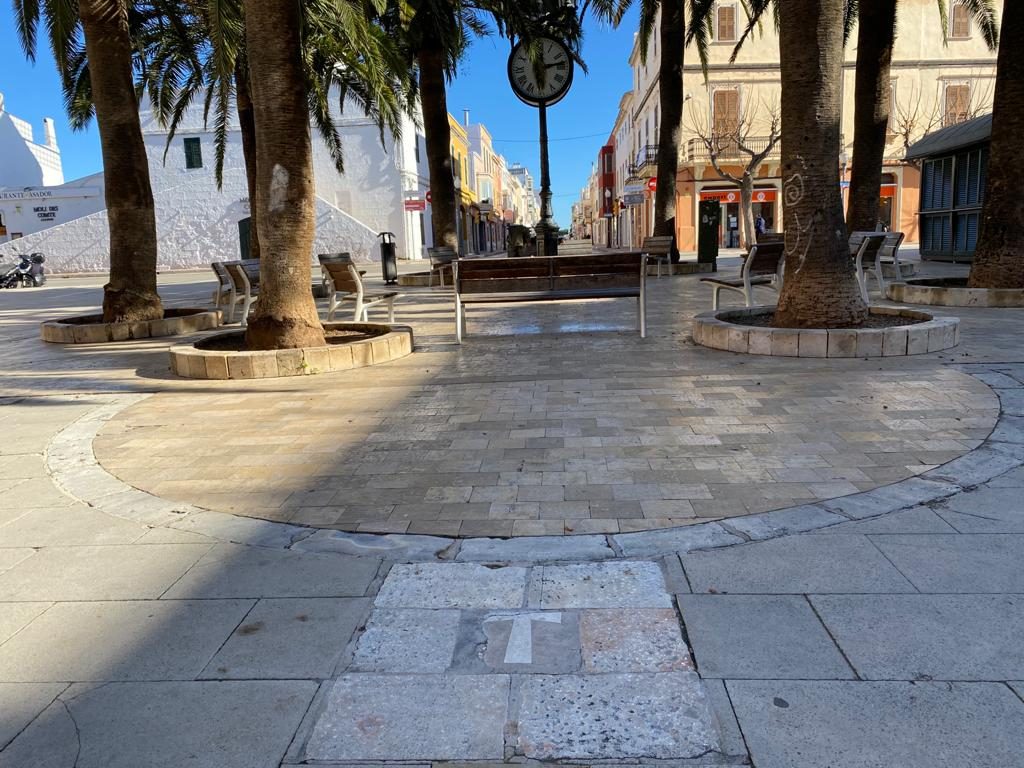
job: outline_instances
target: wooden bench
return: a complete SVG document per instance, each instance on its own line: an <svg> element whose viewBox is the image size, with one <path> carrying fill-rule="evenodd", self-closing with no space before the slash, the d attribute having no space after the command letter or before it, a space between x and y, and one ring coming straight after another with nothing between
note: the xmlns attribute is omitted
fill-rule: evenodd
<svg viewBox="0 0 1024 768"><path fill-rule="evenodd" d="M644 254L635 252L567 256L485 259L461 259L454 262L456 340L461 343L465 330L465 305L480 303L502 303L614 298L636 298L638 302L638 322L641 339L646 336L646 304L645 289L647 260Z"/></svg>
<svg viewBox="0 0 1024 768"><path fill-rule="evenodd" d="M350 260L329 260L320 262L327 282L329 295L328 320L333 320L336 312L342 301L350 300L355 302L353 321L368 322L368 308L378 304L386 305L389 323L394 322L394 302L400 294L395 292L366 293L359 272Z"/></svg>
<svg viewBox="0 0 1024 768"><path fill-rule="evenodd" d="M432 285L433 278L436 273L440 277L440 287L445 287L444 274L445 270L452 272L452 263L456 260L457 256L454 248L450 247L437 247L428 249L428 255L431 266L428 278L428 287Z"/></svg>
<svg viewBox="0 0 1024 768"><path fill-rule="evenodd" d="M235 304L242 303L241 326L246 328L248 315L259 296L259 276L260 264L259 260L243 260L239 261L224 262L224 266L234 285L234 293L229 308L228 322L233 322Z"/></svg>
<svg viewBox="0 0 1024 768"><path fill-rule="evenodd" d="M700 281L713 287L712 310L719 309L719 293L724 290L734 291L743 294L747 308L754 306L753 287L759 286L773 289L777 291L781 289L785 254L785 243L780 241L758 243L753 245L745 258L739 279L704 278Z"/></svg>
<svg viewBox="0 0 1024 768"><path fill-rule="evenodd" d="M667 236L649 237L644 240L641 250L647 256L649 260L657 263L657 277L661 278L661 268L664 263L668 270L671 275L671 257L674 240L674 236Z"/></svg>

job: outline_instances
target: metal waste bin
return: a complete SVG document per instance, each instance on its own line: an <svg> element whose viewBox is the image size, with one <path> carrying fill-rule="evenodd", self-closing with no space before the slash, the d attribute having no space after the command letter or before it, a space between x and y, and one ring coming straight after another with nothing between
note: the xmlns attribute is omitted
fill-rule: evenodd
<svg viewBox="0 0 1024 768"><path fill-rule="evenodd" d="M721 207L719 202L714 200L707 200L699 202L698 248L698 264L711 264L713 272L717 270L717 259L719 248Z"/></svg>
<svg viewBox="0 0 1024 768"><path fill-rule="evenodd" d="M383 278L386 284L393 285L397 282L398 276L395 236L393 232L382 232L377 236L381 238L381 261Z"/></svg>

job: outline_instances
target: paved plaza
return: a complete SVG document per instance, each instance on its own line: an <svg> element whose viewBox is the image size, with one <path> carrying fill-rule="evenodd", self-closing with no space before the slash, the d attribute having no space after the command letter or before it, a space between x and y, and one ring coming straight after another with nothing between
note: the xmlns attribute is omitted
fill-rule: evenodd
<svg viewBox="0 0 1024 768"><path fill-rule="evenodd" d="M629 301L473 308L466 343L455 345L450 292L405 288L396 316L416 332L416 353L383 366L298 379L199 381L172 378L161 340L65 348L38 341L38 321L95 307L102 279L53 280L46 288L0 293L0 684L0 768L246 768L303 765L477 767L542 764L788 768L1009 768L1024 750L1024 361L1019 310L961 309L963 343L944 353L902 359L806 360L741 356L694 346L688 320L711 303L695 276L651 279L649 338L638 339ZM171 306L206 304L213 284L205 274L164 275L161 292Z"/></svg>

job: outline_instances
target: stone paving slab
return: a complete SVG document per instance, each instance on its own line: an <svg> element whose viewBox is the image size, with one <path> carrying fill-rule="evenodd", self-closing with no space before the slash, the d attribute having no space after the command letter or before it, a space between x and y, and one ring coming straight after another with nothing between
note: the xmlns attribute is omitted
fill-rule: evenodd
<svg viewBox="0 0 1024 768"><path fill-rule="evenodd" d="M993 534L949 535L936 534L932 535L872 535L872 541L920 592L963 593L1024 593L1024 570L1019 566L1024 560L1024 535Z"/></svg>
<svg viewBox="0 0 1024 768"><path fill-rule="evenodd" d="M678 617L673 609L601 609L582 611L580 629L583 670L587 673L621 673L691 671L693 667L688 648L680 633Z"/></svg>
<svg viewBox="0 0 1024 768"><path fill-rule="evenodd" d="M153 599L160 596L208 551L209 544L178 544L174 545L152 545L142 549L128 545L101 546L50 547L39 550L34 556L0 574L0 601Z"/></svg>
<svg viewBox="0 0 1024 768"><path fill-rule="evenodd" d="M487 612L473 611L463 612L458 645L452 671L464 673L494 672L512 674L564 674L577 672L581 665L580 632L580 615L573 611L544 611L524 610Z"/></svg>
<svg viewBox="0 0 1024 768"><path fill-rule="evenodd" d="M329 691L305 749L305 759L316 761L502 760L504 756L504 728L508 713L509 676L503 675L386 675L346 674L339 678Z"/></svg>
<svg viewBox="0 0 1024 768"><path fill-rule="evenodd" d="M707 552L698 552L681 555L682 563L695 593L739 593L754 594L862 592L867 593L914 592L914 587L883 555L865 535L836 534L829 536L800 535Z"/></svg>
<svg viewBox="0 0 1024 768"><path fill-rule="evenodd" d="M892 513L879 517L847 522L813 531L814 534L848 534L899 533L924 534L933 533L956 533L955 529L934 511L928 507L917 507Z"/></svg>
<svg viewBox="0 0 1024 768"><path fill-rule="evenodd" d="M662 572L656 563L640 561L616 561L597 563L587 563L557 566L543 566L533 570L531 594L540 593L535 606L544 609L587 608L662 608L671 606L671 600L666 591Z"/></svg>
<svg viewBox="0 0 1024 768"><path fill-rule="evenodd" d="M520 709L517 722L518 750L527 757L541 760L564 759L628 759L633 758L680 759L697 757L719 749L720 744L709 702L698 677L694 673L675 672L659 674L632 674L529 676L524 679L520 691Z"/></svg>
<svg viewBox="0 0 1024 768"><path fill-rule="evenodd" d="M361 624L369 607L369 600L365 598L272 598L260 600L246 616L205 668L200 677L208 679L323 679L332 675L345 650L347 641Z"/></svg>
<svg viewBox="0 0 1024 768"><path fill-rule="evenodd" d="M363 632L359 637L353 660L348 670L353 672L410 673L441 673L447 671L451 665L459 632L460 614L459 610L431 609L395 609L379 608L374 610Z"/></svg>
<svg viewBox="0 0 1024 768"><path fill-rule="evenodd" d="M957 531L963 533L1024 533L1024 509L1019 488L985 486L951 498L936 509L936 513Z"/></svg>
<svg viewBox="0 0 1024 768"><path fill-rule="evenodd" d="M861 678L877 680L950 680L973 681L1005 680L1024 676L1024 646L1020 643L1024 632L1024 597L1013 595L823 595L810 598L825 625Z"/></svg>
<svg viewBox="0 0 1024 768"><path fill-rule="evenodd" d="M1001 768L1018 765L1024 750L1024 703L1006 686L995 683L933 683L830 681L728 681L727 687L755 766L795 768L877 768L881 766L905 768L963 768L970 766Z"/></svg>
<svg viewBox="0 0 1024 768"><path fill-rule="evenodd" d="M74 505L69 507L33 509L16 519L0 527L0 539L4 546L19 547L38 547L60 545L85 545L128 544L140 539L149 529L142 525L105 514L84 505Z"/></svg>
<svg viewBox="0 0 1024 768"><path fill-rule="evenodd" d="M527 575L527 569L517 567L491 568L471 563L429 564L400 564L393 567L381 587L375 602L377 606L399 608L518 608L524 604Z"/></svg>
<svg viewBox="0 0 1024 768"><path fill-rule="evenodd" d="M45 710L0 756L1 768L24 768L31 766L93 768L183 768L277 768L289 743L316 690L316 684L305 681L228 681L224 682L180 682L114 683L89 689L73 697L63 697Z"/></svg>
<svg viewBox="0 0 1024 768"><path fill-rule="evenodd" d="M47 602L21 602L19 603L0 603L0 645L26 626L50 607L53 603Z"/></svg>
<svg viewBox="0 0 1024 768"><path fill-rule="evenodd" d="M36 716L50 705L53 701L67 686L62 683L0 683L0 751L23 730Z"/></svg>
<svg viewBox="0 0 1024 768"><path fill-rule="evenodd" d="M855 675L803 596L785 595L681 595L678 599L700 674L704 678L753 679L850 679Z"/></svg>
<svg viewBox="0 0 1024 768"><path fill-rule="evenodd" d="M220 544L210 550L167 591L165 597L172 599L200 598L283 597L350 597L363 595L379 569L380 561L369 558L294 553L287 551L230 544Z"/></svg>
<svg viewBox="0 0 1024 768"><path fill-rule="evenodd" d="M14 682L34 682L191 679L197 676L253 606L250 600L225 600L221 601L138 601L57 603L0 647L0 680ZM73 643L68 641L69 628L73 628Z"/></svg>

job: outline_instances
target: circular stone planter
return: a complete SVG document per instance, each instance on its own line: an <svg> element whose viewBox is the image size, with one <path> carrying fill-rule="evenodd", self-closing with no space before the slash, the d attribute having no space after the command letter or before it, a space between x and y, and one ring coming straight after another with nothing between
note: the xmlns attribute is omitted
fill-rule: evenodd
<svg viewBox="0 0 1024 768"><path fill-rule="evenodd" d="M192 344L176 345L169 350L171 369L178 376L196 379L249 379L299 376L347 370L375 365L403 357L411 353L413 348L413 335L411 327L398 325L338 322L324 324L325 330L339 330L360 331L378 335L353 342L295 349L255 351L231 351L198 349ZM220 338L244 335L243 329L207 337L205 343Z"/></svg>
<svg viewBox="0 0 1024 768"><path fill-rule="evenodd" d="M430 272L415 272L400 274L397 279L398 286L409 287L427 287L431 285ZM440 286L439 281L435 275L433 281L433 285ZM446 285L450 288L450 280L446 275Z"/></svg>
<svg viewBox="0 0 1024 768"><path fill-rule="evenodd" d="M1016 307L1024 307L1024 289L989 289L967 288L967 278L921 278L887 285L887 298L897 302L918 305L1007 308Z"/></svg>
<svg viewBox="0 0 1024 768"><path fill-rule="evenodd" d="M41 324L41 339L47 342L70 344L80 344L114 342L135 339L155 338L189 334L220 327L223 314L218 310L209 310L202 308L176 308L165 310L164 319L121 323L103 323L101 314L77 316L54 321L48 321Z"/></svg>
<svg viewBox="0 0 1024 768"><path fill-rule="evenodd" d="M903 356L930 353L954 347L959 343L959 318L935 318L928 313L903 308L874 306L868 309L872 315L892 315L906 318L914 324L878 328L825 330L821 329L788 329L743 325L743 318L771 311L771 306L723 310L698 314L693 321L693 338L696 343L707 347L741 353L776 356L820 358L854 358Z"/></svg>

